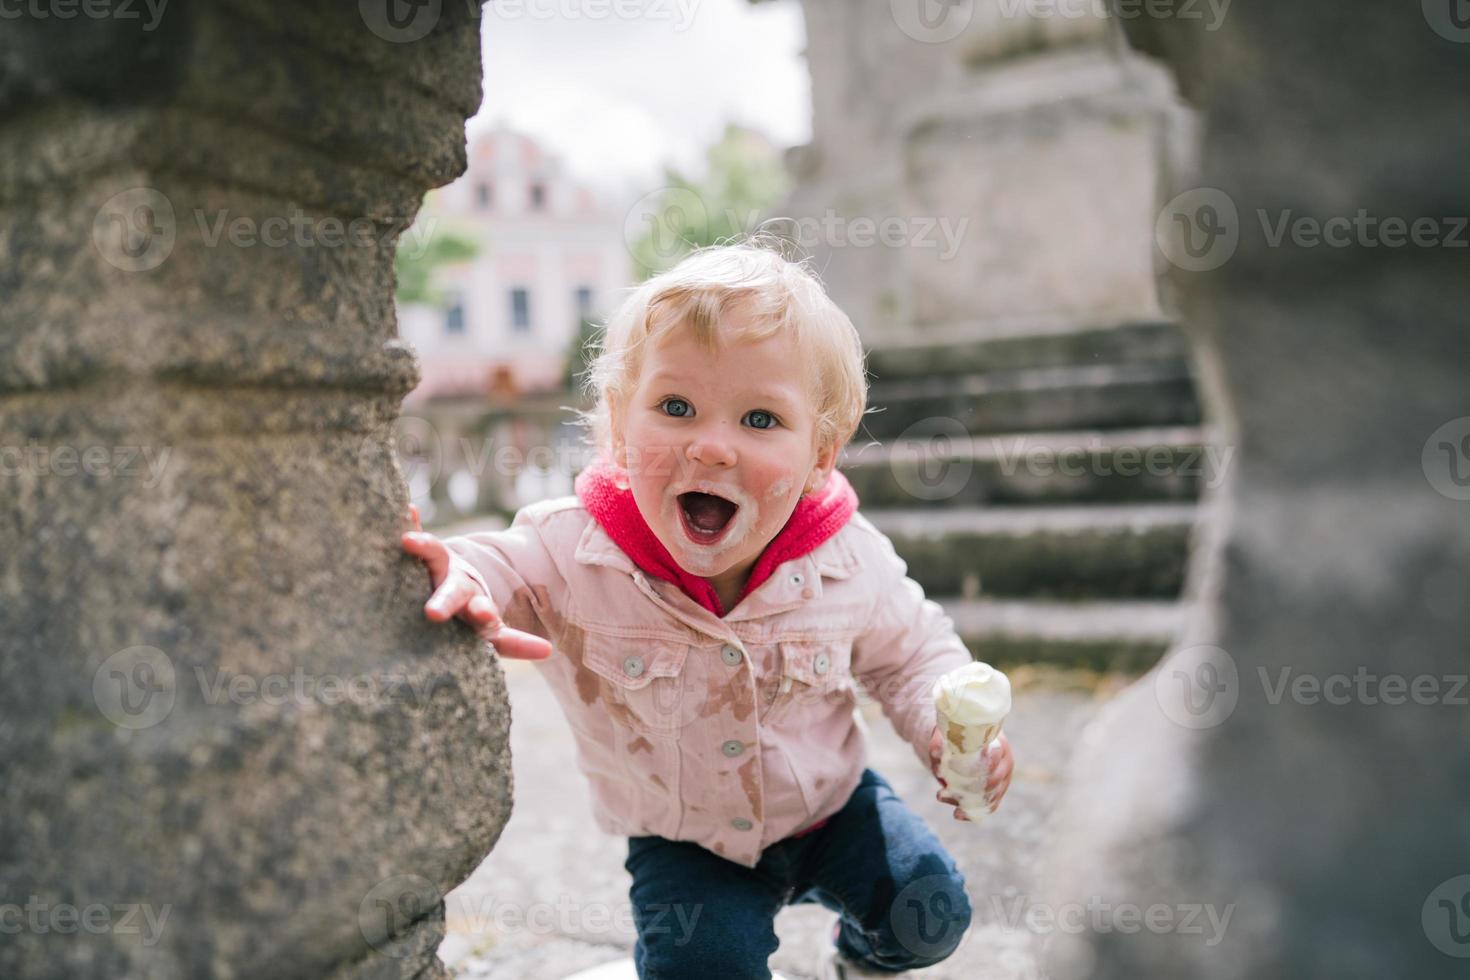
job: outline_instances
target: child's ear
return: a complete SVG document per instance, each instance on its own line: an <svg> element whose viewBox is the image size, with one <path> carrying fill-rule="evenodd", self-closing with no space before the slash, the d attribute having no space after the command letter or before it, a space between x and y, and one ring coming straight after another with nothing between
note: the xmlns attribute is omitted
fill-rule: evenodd
<svg viewBox="0 0 1470 980"><path fill-rule="evenodd" d="M807 481L803 494L810 494L822 488L835 465L838 453L838 448L834 445L819 450L813 469Z"/></svg>

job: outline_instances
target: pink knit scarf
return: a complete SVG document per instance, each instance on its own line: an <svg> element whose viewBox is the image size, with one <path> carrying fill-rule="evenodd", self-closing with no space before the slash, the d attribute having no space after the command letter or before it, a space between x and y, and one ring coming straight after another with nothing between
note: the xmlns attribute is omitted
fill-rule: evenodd
<svg viewBox="0 0 1470 980"><path fill-rule="evenodd" d="M682 569L642 517L630 489L620 488L615 481L620 468L601 456L578 476L574 484L576 495L609 536L643 572L678 586L685 594L718 617L726 615L714 588L707 580ZM822 489L800 498L789 520L759 555L737 602L763 583L782 562L808 554L843 527L858 507L858 497L844 476L834 468Z"/></svg>

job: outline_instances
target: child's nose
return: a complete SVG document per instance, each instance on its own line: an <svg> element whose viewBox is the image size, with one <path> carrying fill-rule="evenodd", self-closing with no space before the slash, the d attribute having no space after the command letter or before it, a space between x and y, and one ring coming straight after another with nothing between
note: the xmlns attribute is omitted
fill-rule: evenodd
<svg viewBox="0 0 1470 980"><path fill-rule="evenodd" d="M691 462L709 466L732 466L736 461L735 451L731 441L723 436L719 431L706 431L701 433L691 440L686 449L686 455Z"/></svg>

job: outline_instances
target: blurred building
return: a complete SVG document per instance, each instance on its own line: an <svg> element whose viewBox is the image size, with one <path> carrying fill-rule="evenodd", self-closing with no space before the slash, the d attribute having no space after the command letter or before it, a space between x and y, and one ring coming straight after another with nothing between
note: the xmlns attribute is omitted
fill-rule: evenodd
<svg viewBox="0 0 1470 980"><path fill-rule="evenodd" d="M411 403L454 396L491 397L503 403L528 392L561 387L568 356L583 320L603 317L631 279L631 259L622 236L622 211L565 173L561 161L526 136L501 125L471 142L467 172L458 180L427 198L418 226L402 247L420 247L434 234L451 234L473 242L478 250L472 259L436 267L432 276L433 302L399 304L400 335L413 346L421 359L422 381L406 401Z"/></svg>
<svg viewBox="0 0 1470 980"><path fill-rule="evenodd" d="M803 0L813 101L813 140L787 153L796 188L785 203L835 300L851 315L869 349L873 408L841 462L870 519L891 536L914 576L953 618L963 637L988 661L1136 668L1156 661L1182 620L1181 594L1200 492L1220 483L1230 459L1211 446L1203 424L1185 341L1166 313L1154 233L1166 189L1189 167L1195 123L1165 69L1132 51L1102 9L1017 0L853 4L840 0Z"/></svg>

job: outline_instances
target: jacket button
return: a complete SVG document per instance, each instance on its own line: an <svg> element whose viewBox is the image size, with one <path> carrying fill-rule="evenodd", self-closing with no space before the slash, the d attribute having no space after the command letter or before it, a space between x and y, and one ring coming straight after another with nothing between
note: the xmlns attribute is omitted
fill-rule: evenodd
<svg viewBox="0 0 1470 980"><path fill-rule="evenodd" d="M751 830L753 826L752 822L744 818L737 818L731 821L731 826L735 829L741 831L747 831Z"/></svg>
<svg viewBox="0 0 1470 980"><path fill-rule="evenodd" d="M727 741L722 744L722 750L726 756L733 757L738 755L744 751L745 745L741 741L732 739Z"/></svg>
<svg viewBox="0 0 1470 980"><path fill-rule="evenodd" d="M739 664L742 658L742 654L740 650L734 646L726 645L721 652L723 661L728 665L733 667Z"/></svg>
<svg viewBox="0 0 1470 980"><path fill-rule="evenodd" d="M814 658L813 665L814 671L818 674L825 674L830 666L829 656L825 653L820 653Z"/></svg>
<svg viewBox="0 0 1470 980"><path fill-rule="evenodd" d="M642 658L637 656L628 656L623 663L623 668L626 674L631 677L639 677L644 671L644 664Z"/></svg>

